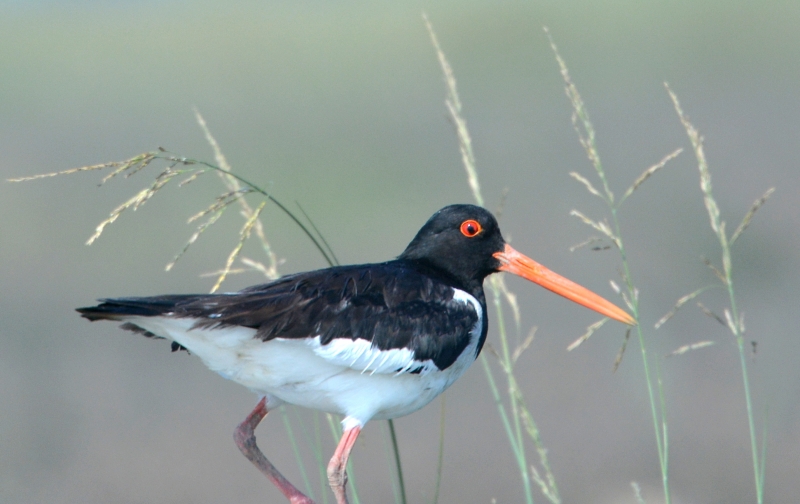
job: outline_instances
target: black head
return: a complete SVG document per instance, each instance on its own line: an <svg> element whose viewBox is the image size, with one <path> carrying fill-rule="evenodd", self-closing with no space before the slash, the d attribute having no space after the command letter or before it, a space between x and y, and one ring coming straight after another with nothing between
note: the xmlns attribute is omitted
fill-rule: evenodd
<svg viewBox="0 0 800 504"><path fill-rule="evenodd" d="M505 244L495 218L489 211L474 205L459 204L445 207L434 214L420 230L398 259L410 260L439 272L457 281L464 287L473 288L480 285L486 276L497 271L501 264L493 255L504 250Z"/></svg>

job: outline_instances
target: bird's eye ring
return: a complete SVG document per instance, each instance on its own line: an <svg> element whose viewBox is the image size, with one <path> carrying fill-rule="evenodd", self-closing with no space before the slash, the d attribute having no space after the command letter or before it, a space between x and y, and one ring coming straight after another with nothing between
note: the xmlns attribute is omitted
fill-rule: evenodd
<svg viewBox="0 0 800 504"><path fill-rule="evenodd" d="M475 237L477 235L483 230L479 222L470 219L463 222L460 227L460 230L463 235L469 238Z"/></svg>

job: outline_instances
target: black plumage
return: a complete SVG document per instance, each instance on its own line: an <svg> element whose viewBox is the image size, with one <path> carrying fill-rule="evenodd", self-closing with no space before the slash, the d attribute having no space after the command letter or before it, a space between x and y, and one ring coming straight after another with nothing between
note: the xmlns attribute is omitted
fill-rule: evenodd
<svg viewBox="0 0 800 504"><path fill-rule="evenodd" d="M265 342L278 337L292 339L319 336L323 346L338 338L371 340L373 347L383 350L408 348L414 351L414 359L418 361L432 360L438 369L444 369L451 365L469 343L469 333L480 319L473 306L453 299L453 287L443 280L420 275L411 261L400 259L386 263L338 267L287 276L274 282L251 287L233 294L174 295L134 298L105 299L99 306L78 309L89 320L120 319L132 316L163 316L194 319L196 327L217 328L240 326L257 329L256 337ZM128 321L122 328L154 335ZM475 294L485 311L483 290ZM484 329L477 351L481 349L485 335Z"/></svg>

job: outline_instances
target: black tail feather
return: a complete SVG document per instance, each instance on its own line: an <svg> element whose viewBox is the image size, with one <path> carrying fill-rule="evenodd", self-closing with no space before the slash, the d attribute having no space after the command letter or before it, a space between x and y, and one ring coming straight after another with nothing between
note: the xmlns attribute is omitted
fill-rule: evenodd
<svg viewBox="0 0 800 504"><path fill-rule="evenodd" d="M156 316L175 311L176 305L202 297L197 295L165 295L161 296L101 299L101 304L91 307L85 307L76 309L83 317L91 321L102 320L120 320L132 316Z"/></svg>
<svg viewBox="0 0 800 504"><path fill-rule="evenodd" d="M136 316L156 316L166 314L174 311L176 306L183 302L196 300L200 295L166 295L165 296L101 299L101 304L91 307L85 307L76 309L83 317L91 321L101 320L124 321L127 317ZM160 339L164 338L130 322L125 322L119 327L143 335L149 338ZM173 341L171 347L173 352L181 350L188 351L185 347Z"/></svg>

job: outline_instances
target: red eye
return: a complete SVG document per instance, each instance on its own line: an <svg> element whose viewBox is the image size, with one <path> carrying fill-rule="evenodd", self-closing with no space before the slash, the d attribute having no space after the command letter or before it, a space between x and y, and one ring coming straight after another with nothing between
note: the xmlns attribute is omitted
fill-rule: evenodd
<svg viewBox="0 0 800 504"><path fill-rule="evenodd" d="M473 220L466 220L461 224L460 229L463 235L469 238L475 237L477 235L482 231L482 226L477 221Z"/></svg>

